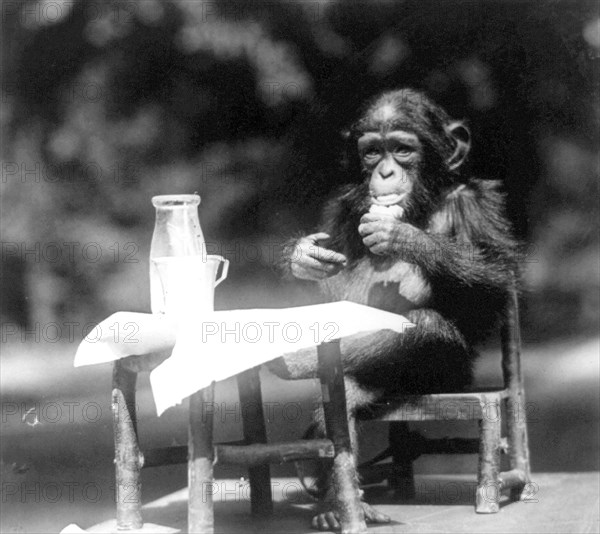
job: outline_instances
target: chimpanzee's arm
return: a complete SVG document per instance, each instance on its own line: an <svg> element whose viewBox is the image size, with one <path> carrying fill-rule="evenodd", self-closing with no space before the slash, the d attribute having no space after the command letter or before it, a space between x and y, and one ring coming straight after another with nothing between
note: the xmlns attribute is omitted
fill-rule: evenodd
<svg viewBox="0 0 600 534"><path fill-rule="evenodd" d="M382 223L383 239L377 231L372 239L379 238L381 245L370 250L396 256L404 261L418 265L429 279L471 287L479 285L491 288L505 289L511 285L516 262L516 245L511 236L509 225L503 214L503 198L497 189L497 183L473 180L467 185L461 186L448 195L440 209L431 218L429 226L425 231L403 222L389 223L387 228Z"/></svg>
<svg viewBox="0 0 600 534"><path fill-rule="evenodd" d="M283 245L280 258L277 263L284 278L290 279L294 278L292 264L300 260L302 251L299 246L303 239L323 233L329 235L329 239L319 239L318 246L346 255L348 259L352 260L361 256L368 252L364 246L357 230L361 215L368 210L368 187L363 183L343 187L325 205L320 223L315 232L308 236L304 235L298 235L286 241Z"/></svg>

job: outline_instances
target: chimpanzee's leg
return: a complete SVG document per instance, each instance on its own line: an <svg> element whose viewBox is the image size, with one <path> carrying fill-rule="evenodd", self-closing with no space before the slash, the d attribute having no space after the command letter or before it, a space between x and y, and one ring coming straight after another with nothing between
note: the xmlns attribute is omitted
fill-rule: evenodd
<svg viewBox="0 0 600 534"><path fill-rule="evenodd" d="M318 498L317 512L312 521L312 527L319 530L339 530L340 526L336 508L336 497L338 490L331 466L331 462L323 461L316 461L307 466L307 462L301 464L298 471L315 479L312 495ZM358 445L356 426L356 411L377 401L379 392L362 388L353 378L346 376L345 383L348 413L348 420L353 456L355 477L358 481L358 473L356 469ZM362 505L366 523L386 523L390 520L388 516L379 512L363 501ZM325 428L322 407L315 412L315 424L310 430L306 438L325 437Z"/></svg>
<svg viewBox="0 0 600 534"><path fill-rule="evenodd" d="M355 377L364 389L384 389L388 394L421 392L426 393L461 388L471 380L474 353L455 324L445 318L437 311L430 309L416 309L407 313L407 317L415 326L400 334L389 330L380 331L372 334L349 336L341 340L342 361L345 372ZM279 377L286 379L317 378L317 351L314 347L285 355L269 363L268 368Z"/></svg>

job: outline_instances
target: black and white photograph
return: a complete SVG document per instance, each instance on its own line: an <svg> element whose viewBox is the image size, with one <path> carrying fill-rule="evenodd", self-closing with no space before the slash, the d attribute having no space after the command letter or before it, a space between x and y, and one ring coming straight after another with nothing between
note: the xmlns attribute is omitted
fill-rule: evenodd
<svg viewBox="0 0 600 534"><path fill-rule="evenodd" d="M0 178L0 534L104 533L293 534L600 533L600 5L588 0L0 0L2 19Z"/></svg>

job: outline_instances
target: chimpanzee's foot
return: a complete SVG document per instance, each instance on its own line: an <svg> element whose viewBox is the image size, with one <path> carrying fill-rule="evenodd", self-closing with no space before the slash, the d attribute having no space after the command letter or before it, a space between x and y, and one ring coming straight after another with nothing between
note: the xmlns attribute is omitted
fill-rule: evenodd
<svg viewBox="0 0 600 534"><path fill-rule="evenodd" d="M315 515L312 520L311 527L316 530L325 531L338 531L342 529L339 521L339 516L337 512L327 511ZM377 511L377 510L365 502L361 502L366 523L378 524L383 523L389 523L391 519L388 515Z"/></svg>

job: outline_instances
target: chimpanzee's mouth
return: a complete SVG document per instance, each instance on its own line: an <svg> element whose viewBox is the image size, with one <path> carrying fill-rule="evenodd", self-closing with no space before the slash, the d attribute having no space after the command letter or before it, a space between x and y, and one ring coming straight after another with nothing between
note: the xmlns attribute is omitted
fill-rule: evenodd
<svg viewBox="0 0 600 534"><path fill-rule="evenodd" d="M373 203L379 205L386 206L390 206L395 205L400 203L406 195L406 193L400 194L394 193L392 194L382 195L376 196L372 196Z"/></svg>

